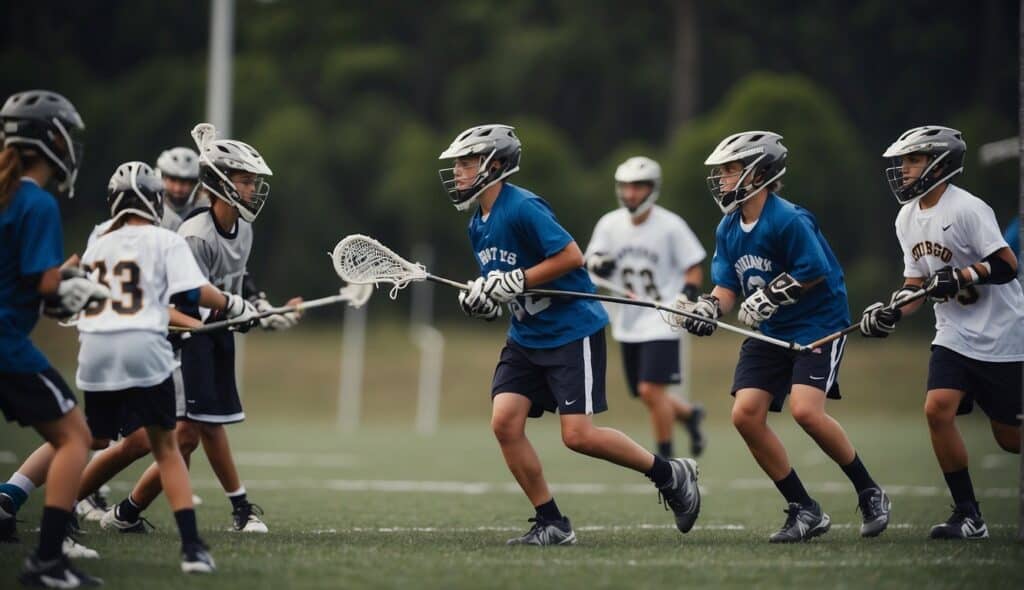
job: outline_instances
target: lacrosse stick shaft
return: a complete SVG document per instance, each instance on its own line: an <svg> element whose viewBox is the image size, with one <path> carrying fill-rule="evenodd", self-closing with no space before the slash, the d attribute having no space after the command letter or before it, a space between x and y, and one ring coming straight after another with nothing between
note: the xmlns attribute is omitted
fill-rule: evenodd
<svg viewBox="0 0 1024 590"><path fill-rule="evenodd" d="M861 323L857 322L841 330L806 345L807 349L814 349L843 337L859 330L860 324ZM913 302L921 299L928 295L929 291L925 289L921 289L900 303L896 308L901 308Z"/></svg>
<svg viewBox="0 0 1024 590"><path fill-rule="evenodd" d="M282 306L268 309L248 319L240 321L235 319L216 322L192 329L173 326L169 329L173 332L186 332L192 334L198 334L216 331L251 322L255 320L286 313L299 312L309 309L331 305L342 302L350 301L350 296L345 294L339 294L307 301L298 304L289 306Z"/></svg>
<svg viewBox="0 0 1024 590"><path fill-rule="evenodd" d="M632 292L607 279L598 276L592 273L589 273L591 281L598 287L619 295L627 297L634 295Z"/></svg>

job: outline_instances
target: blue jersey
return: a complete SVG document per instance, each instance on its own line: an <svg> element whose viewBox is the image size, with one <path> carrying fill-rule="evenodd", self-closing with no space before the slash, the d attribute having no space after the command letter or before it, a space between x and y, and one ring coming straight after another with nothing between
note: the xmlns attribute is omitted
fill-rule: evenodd
<svg viewBox="0 0 1024 590"><path fill-rule="evenodd" d="M1021 256L1020 239L1020 217L1015 217L1008 226L1005 233L1005 240L1016 257L1020 260Z"/></svg>
<svg viewBox="0 0 1024 590"><path fill-rule="evenodd" d="M783 272L787 272L802 284L824 277L822 282L806 290L796 304L781 307L774 316L761 324L760 331L766 335L784 340L806 344L850 325L847 296L842 269L810 212L776 195L770 193L755 226L746 232L741 225L741 214L738 210L724 217L716 230L716 249L712 262L712 279L714 284L728 289L745 298Z"/></svg>
<svg viewBox="0 0 1024 590"><path fill-rule="evenodd" d="M41 300L38 290L38 280L30 278L62 264L63 249L61 223L58 205L54 197L31 181L22 180L7 206L0 211L0 371L7 372L30 373L39 372L49 367L47 359L30 341L29 336L38 319Z"/></svg>
<svg viewBox="0 0 1024 590"><path fill-rule="evenodd" d="M574 240L558 222L548 204L541 198L531 192L506 182L485 221L479 207L469 222L468 233L481 273L485 276L491 271L510 271L518 268L527 269L560 252ZM599 301L570 298L549 298L519 297L509 304L512 314L509 333L510 339L526 348L554 348L593 334L608 323L608 316ZM591 293L597 292L586 271L581 267L546 284L532 287Z"/></svg>

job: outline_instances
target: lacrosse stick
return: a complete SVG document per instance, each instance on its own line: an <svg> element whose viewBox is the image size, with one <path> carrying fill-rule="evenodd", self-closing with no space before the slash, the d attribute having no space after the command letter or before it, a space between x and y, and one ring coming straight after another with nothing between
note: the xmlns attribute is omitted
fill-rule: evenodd
<svg viewBox="0 0 1024 590"><path fill-rule="evenodd" d="M859 330L860 322L857 322L841 330L826 336L807 345L806 348L812 350L826 344ZM927 296L931 292L927 289L921 288L895 306L895 308L901 308L913 302L921 299Z"/></svg>
<svg viewBox="0 0 1024 590"><path fill-rule="evenodd" d="M269 316L302 311L309 309L331 305L342 302L348 302L353 308L358 308L365 304L372 293L372 286L363 284L350 284L343 288L335 295L307 301L295 305L275 307L264 311L250 318L242 320L236 319L221 321L208 324L195 328L186 328L174 325L169 328L171 332L183 333L187 336L231 328L240 325L249 323Z"/></svg>
<svg viewBox="0 0 1024 590"><path fill-rule="evenodd" d="M467 284L454 281L428 273L423 265L407 261L376 240L367 236L357 234L346 237L338 243L332 255L336 272L345 281L351 283L376 283L384 282L394 284L389 296L395 298L399 290L404 288L411 282L429 280L467 291L471 287ZM544 289L531 289L524 292L524 296L539 296L588 299L650 308L715 324L721 328L791 350L804 351L801 345L773 338L729 324L647 300L590 293Z"/></svg>
<svg viewBox="0 0 1024 590"><path fill-rule="evenodd" d="M598 287L621 296L630 297L635 297L635 294L630 291L607 279L598 276L592 273L588 273L592 282Z"/></svg>

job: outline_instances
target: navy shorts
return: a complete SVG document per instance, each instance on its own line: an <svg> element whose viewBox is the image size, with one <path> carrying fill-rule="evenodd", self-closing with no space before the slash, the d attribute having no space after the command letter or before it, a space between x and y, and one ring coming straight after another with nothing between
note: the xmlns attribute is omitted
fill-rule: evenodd
<svg viewBox="0 0 1024 590"><path fill-rule="evenodd" d="M957 411L958 415L969 414L975 402L991 420L1008 425L1021 425L1019 417L1022 412L1022 401L1021 396L1024 362L989 362L972 359L942 346L932 346L930 360L927 386L928 390L941 389L951 389L965 392Z"/></svg>
<svg viewBox="0 0 1024 590"><path fill-rule="evenodd" d="M85 392L85 414L93 437L99 439L115 439L119 437L126 437L139 428L146 427L158 427L168 430L174 429L176 422L175 408L176 404L173 380L169 377L164 381L156 386L131 388L117 391L109 391Z"/></svg>
<svg viewBox="0 0 1024 590"><path fill-rule="evenodd" d="M38 373L22 373L0 372L0 408L8 421L16 421L23 426L30 426L59 419L72 410L76 404L76 398L61 376L51 366Z"/></svg>
<svg viewBox="0 0 1024 590"><path fill-rule="evenodd" d="M811 351L801 352L789 350L758 340L748 338L742 345L732 387L732 396L741 389L755 388L767 391L774 397L769 410L780 413L794 383L820 388L831 399L841 399L838 378L839 369L845 347L846 336Z"/></svg>
<svg viewBox="0 0 1024 590"><path fill-rule="evenodd" d="M660 384L677 384L681 383L680 364L680 341L675 339L631 343L627 342L621 343L621 349L625 374L630 393L634 397L638 397L638 382L646 382Z"/></svg>
<svg viewBox="0 0 1024 590"><path fill-rule="evenodd" d="M492 380L491 393L492 398L499 393L516 393L528 397L532 402L529 417L540 417L545 411L563 414L595 414L607 410L605 387L606 351L604 328L589 336L554 348L526 348L509 339L503 349Z"/></svg>
<svg viewBox="0 0 1024 590"><path fill-rule="evenodd" d="M222 331L194 335L183 342L181 353L181 375L184 388L184 413L179 412L179 418L202 423L223 424L240 422L245 418L235 380L235 359L234 332Z"/></svg>

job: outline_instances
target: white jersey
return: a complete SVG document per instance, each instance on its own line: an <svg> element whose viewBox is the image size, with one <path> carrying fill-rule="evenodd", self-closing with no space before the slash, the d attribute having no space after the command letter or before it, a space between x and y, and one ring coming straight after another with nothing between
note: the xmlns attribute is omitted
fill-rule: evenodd
<svg viewBox="0 0 1024 590"><path fill-rule="evenodd" d="M160 226L175 233L183 220L174 210L165 207L162 216ZM87 246L92 245L95 240L106 232L112 225L112 219L107 219L94 227L89 236L87 242Z"/></svg>
<svg viewBox="0 0 1024 590"><path fill-rule="evenodd" d="M655 204L644 223L635 226L627 209L620 208L606 214L598 221L586 251L588 255L600 252L613 257L616 261L615 269L609 280L641 297L661 301L672 301L682 290L686 270L704 260L706 252L685 221L677 215ZM660 316L656 310L626 305L619 307L612 320L613 337L620 342L639 342L676 339L680 336Z"/></svg>
<svg viewBox="0 0 1024 590"><path fill-rule="evenodd" d="M992 209L985 202L966 191L950 184L934 207L922 211L918 200L904 205L898 214L895 224L897 235L904 253L905 276L909 278L927 278L944 266L964 268L1007 246ZM1024 361L1024 293L1018 280L999 285L987 284L966 287L952 300L934 305L936 321L936 336L932 343L952 350L975 360L994 362Z"/></svg>
<svg viewBox="0 0 1024 590"><path fill-rule="evenodd" d="M87 249L82 258L83 267L98 281L110 289L111 297L103 306L82 313L77 325L80 335L79 368L75 379L79 388L86 391L106 391L156 385L167 378L176 365L167 339L170 297L174 294L192 290L207 284L184 239L171 231L152 225L126 225L118 229L100 234Z"/></svg>

